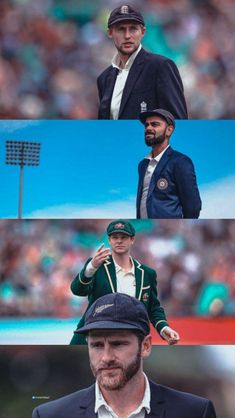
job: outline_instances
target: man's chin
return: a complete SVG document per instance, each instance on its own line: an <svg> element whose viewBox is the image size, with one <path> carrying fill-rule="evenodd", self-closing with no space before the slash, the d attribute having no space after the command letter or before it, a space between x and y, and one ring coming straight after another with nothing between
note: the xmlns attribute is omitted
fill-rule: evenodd
<svg viewBox="0 0 235 418"><path fill-rule="evenodd" d="M129 56L133 54L136 50L136 48L132 46L128 47L124 48L126 47L121 48L119 52L123 55L125 55Z"/></svg>
<svg viewBox="0 0 235 418"><path fill-rule="evenodd" d="M106 390L112 391L121 389L123 386L123 375L120 369L118 370L120 371L114 371L116 372L105 374L107 373L102 373L98 376L97 377L98 382L100 387Z"/></svg>
<svg viewBox="0 0 235 418"><path fill-rule="evenodd" d="M154 146L158 144L158 141L155 139L148 139L146 140L145 138L145 144L148 146L152 146L150 147Z"/></svg>

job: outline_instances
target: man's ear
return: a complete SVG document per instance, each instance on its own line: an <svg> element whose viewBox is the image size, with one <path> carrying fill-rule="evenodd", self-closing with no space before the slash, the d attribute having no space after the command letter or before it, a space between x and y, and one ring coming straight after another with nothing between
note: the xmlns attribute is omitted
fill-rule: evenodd
<svg viewBox="0 0 235 418"><path fill-rule="evenodd" d="M166 133L169 138L172 134L174 130L174 128L171 124L170 126L167 126Z"/></svg>
<svg viewBox="0 0 235 418"><path fill-rule="evenodd" d="M142 25L141 26L142 37L143 37L146 31L146 27Z"/></svg>
<svg viewBox="0 0 235 418"><path fill-rule="evenodd" d="M149 356L151 352L152 346L152 338L151 334L148 334L144 339L142 343L142 348L141 350L142 358L145 358Z"/></svg>
<svg viewBox="0 0 235 418"><path fill-rule="evenodd" d="M110 39L112 39L112 31L113 33L112 28L108 28L107 30L107 34Z"/></svg>

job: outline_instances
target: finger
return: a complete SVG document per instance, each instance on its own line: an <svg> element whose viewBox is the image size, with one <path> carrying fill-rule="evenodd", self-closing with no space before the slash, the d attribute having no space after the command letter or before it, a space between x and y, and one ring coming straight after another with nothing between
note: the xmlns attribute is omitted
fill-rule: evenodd
<svg viewBox="0 0 235 418"><path fill-rule="evenodd" d="M99 247L96 252L97 252L97 253L101 251L104 246L104 243L102 243Z"/></svg>
<svg viewBox="0 0 235 418"><path fill-rule="evenodd" d="M102 262L109 259L109 255L105 255L101 257L99 257L98 262Z"/></svg>
<svg viewBox="0 0 235 418"><path fill-rule="evenodd" d="M106 248L102 250L99 252L99 256L100 255L107 253L111 253L111 250L108 248Z"/></svg>

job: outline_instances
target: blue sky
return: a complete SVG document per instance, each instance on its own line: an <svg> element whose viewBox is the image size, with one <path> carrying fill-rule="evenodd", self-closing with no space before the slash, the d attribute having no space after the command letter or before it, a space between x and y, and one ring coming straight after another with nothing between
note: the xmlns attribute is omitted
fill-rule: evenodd
<svg viewBox="0 0 235 418"><path fill-rule="evenodd" d="M137 164L149 151L144 142L144 132L142 124L137 121L75 121L70 120L22 121L23 120L11 121L0 120L0 164L1 192L0 218L17 218L19 178L19 167L5 165L5 140L41 141L40 167L25 167L24 178L23 217L30 218L92 218L135 217L135 199L137 183ZM171 140L172 147L190 156L194 162L203 203L202 218L232 218L235 214L235 199L234 195L235 177L235 141L230 133L234 132L235 121L177 121L176 129Z"/></svg>

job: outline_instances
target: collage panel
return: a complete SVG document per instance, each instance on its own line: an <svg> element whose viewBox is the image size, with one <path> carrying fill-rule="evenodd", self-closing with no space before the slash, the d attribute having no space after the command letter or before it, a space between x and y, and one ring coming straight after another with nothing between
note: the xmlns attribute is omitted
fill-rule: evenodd
<svg viewBox="0 0 235 418"><path fill-rule="evenodd" d="M77 391L88 388L94 384L94 378L90 368L87 347L41 346L15 346L0 347L0 359L1 375L0 379L1 397L1 418L20 418L31 417L33 409L35 411L33 417L76 417L85 416L94 417L94 400L93 389L89 389L92 394L86 403L78 397ZM144 371L150 380L161 388L161 403L154 405L150 417L161 416L180 417L196 417L196 407L189 415L185 415L186 411L180 411L180 415L173 412L176 406L178 391L187 392L200 397L200 401L204 398L211 401L218 417L229 418L234 418L234 392L235 388L234 371L234 346L209 346L153 347L150 356L144 360ZM175 389L174 398L169 406L168 392L169 388ZM210 410L210 415L208 410L204 416L209 417L215 416ZM183 405L178 402L178 409ZM62 398L59 404L56 400ZM53 409L57 412L53 416ZM207 406L209 401L204 401Z"/></svg>
<svg viewBox="0 0 235 418"><path fill-rule="evenodd" d="M145 51L169 59L163 63L164 74L159 83L158 99L152 102L153 84L154 80L151 72L147 74L131 98L131 108L127 103L125 111L119 117L127 119L138 119L133 108L140 112L143 101L150 108L165 108L181 119L185 119L185 105L176 97L181 89L179 79L183 79L189 119L234 119L235 111L233 67L234 68L234 46L233 35L234 24L233 2L229 0L220 1L214 0L195 1L191 0L146 1L137 0L129 2L129 6L115 0L101 0L94 2L71 0L48 0L36 3L32 0L1 0L1 25L0 38L1 42L0 81L1 90L0 103L0 119L97 119L99 107L101 117L109 120L109 110L106 102L111 100L109 92L113 80L107 80L107 87L103 96L103 78L98 86L101 97L101 107L99 102L96 80L110 65L115 52L115 39L107 31L111 12L117 8L123 13L129 14L129 7L141 15L146 28L142 42ZM156 71L161 72L161 65L156 65ZM132 47L127 44L127 53ZM166 100L162 98L169 91ZM175 64L179 68L180 78Z"/></svg>
<svg viewBox="0 0 235 418"><path fill-rule="evenodd" d="M45 220L0 220L1 237L0 334L0 345L19 344L67 345L87 344L84 336L77 333L84 325L84 313L101 297L118 292L128 294L143 302L147 310L151 323L151 332L154 345L181 344L193 345L208 344L235 344L234 247L235 220L141 220L83 219ZM165 326L176 332L171 336L168 328L164 331Z"/></svg>
<svg viewBox="0 0 235 418"><path fill-rule="evenodd" d="M3 181L1 192L0 218L18 218L20 173L23 172L21 205L23 218L137 218L209 218L233 218L235 209L234 194L235 179L234 152L235 147L233 137L223 133L234 131L235 121L176 121L174 130L159 164L151 180L147 202L147 209L141 212L141 190L144 191L144 173L148 172L146 166L151 148L146 138L144 126L140 121L64 121L60 120L28 121L0 121L0 156L2 163L0 167L0 174ZM223 137L223 147L230 152L220 152ZM34 150L30 147L39 147Z"/></svg>

